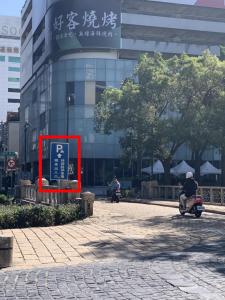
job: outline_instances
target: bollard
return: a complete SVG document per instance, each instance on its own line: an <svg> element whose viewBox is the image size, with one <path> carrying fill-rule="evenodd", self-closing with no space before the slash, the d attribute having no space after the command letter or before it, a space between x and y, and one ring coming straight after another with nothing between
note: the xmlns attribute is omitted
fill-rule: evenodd
<svg viewBox="0 0 225 300"><path fill-rule="evenodd" d="M29 180L20 180L20 200L22 200L26 198L26 186L30 186L31 185L31 181Z"/></svg>
<svg viewBox="0 0 225 300"><path fill-rule="evenodd" d="M31 185L31 181L29 180L22 180L21 178L20 183L20 185L23 186Z"/></svg>
<svg viewBox="0 0 225 300"><path fill-rule="evenodd" d="M81 209L83 216L92 216L93 214L93 205L95 197L95 194L90 192L85 192L81 194L81 199L82 197L81 204Z"/></svg>
<svg viewBox="0 0 225 300"><path fill-rule="evenodd" d="M12 235L11 237L2 236L1 238L0 236L0 268L3 268L12 266L13 250L13 239Z"/></svg>

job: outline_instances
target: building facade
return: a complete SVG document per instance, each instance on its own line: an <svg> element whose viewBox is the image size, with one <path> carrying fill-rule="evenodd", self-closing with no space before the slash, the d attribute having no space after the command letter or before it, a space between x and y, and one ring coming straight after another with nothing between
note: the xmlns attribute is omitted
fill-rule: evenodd
<svg viewBox="0 0 225 300"><path fill-rule="evenodd" d="M187 53L191 55L198 55L207 49L220 57L220 46L225 36L225 11L224 1L176 0L151 1L143 0L41 0L37 1L27 0L22 10L21 55L21 62L20 157L22 164L28 164L35 177L37 173L37 148L39 135L81 135L82 143L82 153L83 181L84 185L97 185L106 184L115 172L119 175L126 175L126 171L121 168L119 160L121 152L119 144L119 134L105 135L94 132L94 109L103 90L108 87L119 87L126 78L131 77L139 56L145 52L151 53L160 52L168 56L176 54ZM47 142L43 146L44 174L49 174L49 146ZM70 143L70 157L76 159L77 152L75 143ZM182 149L176 154L186 160L190 154L188 150ZM216 154L212 150L213 159L217 159Z"/></svg>
<svg viewBox="0 0 225 300"><path fill-rule="evenodd" d="M7 113L8 111L17 112L19 107L20 99L20 17L0 16L0 108L0 121L4 122L6 121Z"/></svg>
<svg viewBox="0 0 225 300"><path fill-rule="evenodd" d="M7 126L8 132L7 145L7 151L11 153L13 152L17 153L17 157L19 153L19 113L17 112L8 112L7 115Z"/></svg>

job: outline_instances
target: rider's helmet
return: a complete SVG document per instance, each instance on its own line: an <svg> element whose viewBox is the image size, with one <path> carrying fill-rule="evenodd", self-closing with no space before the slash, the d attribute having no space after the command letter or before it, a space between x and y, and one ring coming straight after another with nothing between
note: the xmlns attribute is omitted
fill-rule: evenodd
<svg viewBox="0 0 225 300"><path fill-rule="evenodd" d="M193 177L193 173L191 172L187 172L186 175L186 179L191 178Z"/></svg>

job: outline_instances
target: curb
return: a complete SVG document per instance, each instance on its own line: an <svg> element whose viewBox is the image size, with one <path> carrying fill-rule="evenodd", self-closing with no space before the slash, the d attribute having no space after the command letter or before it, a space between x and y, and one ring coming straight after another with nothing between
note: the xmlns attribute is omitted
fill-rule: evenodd
<svg viewBox="0 0 225 300"><path fill-rule="evenodd" d="M134 203L138 203L152 205L163 206L173 208L178 208L178 206L174 204L175 205L171 204L167 204L163 203L163 200L162 203L154 203L150 201L142 200L140 198L140 201L131 199L123 199L119 201L123 202ZM221 215L225 215L225 212L212 209L207 209L206 207L205 212L208 213L217 214Z"/></svg>

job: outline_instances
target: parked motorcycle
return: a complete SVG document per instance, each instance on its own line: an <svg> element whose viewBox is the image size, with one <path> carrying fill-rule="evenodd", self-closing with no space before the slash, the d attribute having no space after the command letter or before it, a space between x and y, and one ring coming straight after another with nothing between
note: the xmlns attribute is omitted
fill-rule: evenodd
<svg viewBox="0 0 225 300"><path fill-rule="evenodd" d="M186 209L184 209L183 204L179 196L179 210L181 215L185 215L185 213L187 213L194 214L197 218L201 217L202 212L206 209L205 208L203 205L203 197L200 195L194 195L186 199Z"/></svg>
<svg viewBox="0 0 225 300"><path fill-rule="evenodd" d="M111 202L116 201L118 204L120 200L122 196L121 197L121 193L120 189L116 189L118 190L114 190L112 193Z"/></svg>

